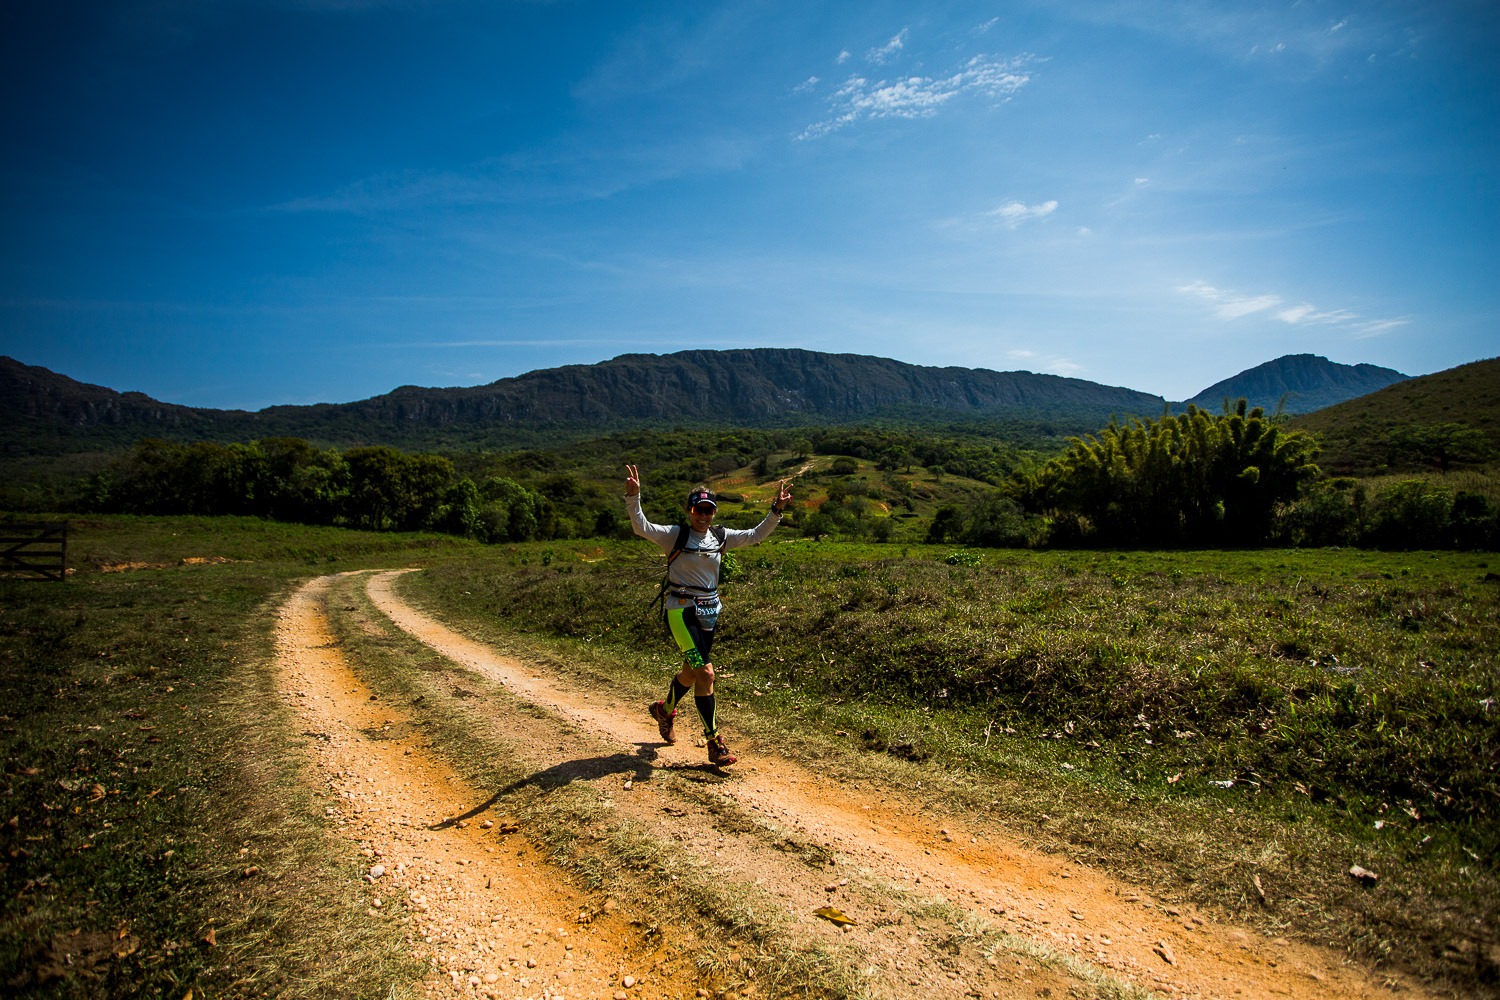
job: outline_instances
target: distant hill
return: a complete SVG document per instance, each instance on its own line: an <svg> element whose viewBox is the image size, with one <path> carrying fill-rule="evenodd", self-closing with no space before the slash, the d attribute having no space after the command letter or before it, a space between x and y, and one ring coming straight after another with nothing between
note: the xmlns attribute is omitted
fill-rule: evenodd
<svg viewBox="0 0 1500 1000"><path fill-rule="evenodd" d="M354 403L272 407L256 412L188 408L78 382L48 370L0 357L0 416L10 428L0 439L8 453L44 454L104 447L150 434L175 439L242 440L293 435L325 444L385 443L405 447L470 446L505 447L635 428L682 426L800 426L890 420L917 423L966 419L1050 421L1058 434L1090 432L1114 416L1157 415L1166 404L1161 396L1046 374L916 366L882 358L791 349L760 349L624 355L606 362L541 370L467 389L406 387Z"/></svg>
<svg viewBox="0 0 1500 1000"><path fill-rule="evenodd" d="M1375 472L1441 468L1447 461L1440 451L1445 447L1459 449L1450 457L1459 464L1487 464L1500 455L1500 358L1494 358L1403 381L1362 397L1292 419L1292 427L1317 433L1325 446L1320 464L1327 471L1338 474L1367 474Z"/></svg>
<svg viewBox="0 0 1500 1000"><path fill-rule="evenodd" d="M1247 370L1213 385L1186 401L1214 413L1221 412L1225 400L1234 401L1244 397L1252 407L1263 407L1267 413L1299 414L1311 412L1371 393L1407 379L1407 375L1394 370L1369 364L1347 365L1336 363L1318 355L1301 354L1285 356Z"/></svg>
<svg viewBox="0 0 1500 1000"><path fill-rule="evenodd" d="M82 383L42 367L28 365L0 355L0 445L6 453L57 454L116 446L150 435L180 439L222 439L230 428L244 422L251 415L243 411L199 409L158 401L140 392L121 392L102 386Z"/></svg>
<svg viewBox="0 0 1500 1000"><path fill-rule="evenodd" d="M244 441L277 436L299 437L323 445L386 444L408 449L546 447L624 430L682 427L786 427L888 422L914 426L961 425L1030 436L1036 445L1072 434L1092 433L1114 417L1157 417L1168 404L1159 396L1078 379L1031 373L917 366L882 358L791 349L758 349L624 355L602 363L541 370L479 386L451 388L402 387L374 398L349 403L270 407L256 412L186 407L77 381L49 370L0 356L0 454L45 456L117 449L146 435L178 440ZM1288 413L1415 385L1426 386L1410 398L1426 398L1434 375L1419 381L1374 365L1340 365L1312 355L1293 355L1266 363L1202 391L1192 401L1214 413L1241 396L1273 412L1284 396ZM1441 424L1444 405L1471 418L1500 394L1467 380L1421 419ZM1336 416L1327 426L1328 456L1350 454L1370 427L1349 434L1347 446L1335 443ZM1394 426L1413 417L1393 409L1389 416L1367 418ZM1375 459L1368 449L1345 464L1366 468Z"/></svg>

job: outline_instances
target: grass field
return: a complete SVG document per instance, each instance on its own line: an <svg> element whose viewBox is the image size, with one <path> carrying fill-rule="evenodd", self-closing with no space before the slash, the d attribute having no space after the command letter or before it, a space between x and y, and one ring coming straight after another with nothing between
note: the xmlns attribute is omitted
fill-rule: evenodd
<svg viewBox="0 0 1500 1000"><path fill-rule="evenodd" d="M737 552L719 651L726 728L828 769L934 789L1028 841L1104 867L1168 897L1191 899L1276 930L1475 989L1495 973L1500 737L1500 583L1485 555L1332 551L1197 553L1032 553L793 542ZM646 607L659 577L659 557L642 542L480 547L442 536L379 535L233 519L104 518L75 523L70 553L77 572L66 584L0 581L0 726L5 796L0 825L0 989L22 995L365 995L412 966L394 930L370 920L341 891L363 860L331 847L321 802L300 780L284 749L297 739L267 670L275 608L296 581L325 572L421 564L402 588L449 623L518 653L536 653L644 695L663 686L674 659ZM1347 877L1354 863L1381 875L1373 889Z"/></svg>
<svg viewBox="0 0 1500 1000"><path fill-rule="evenodd" d="M958 795L1037 842L1283 931L1438 975L1491 974L1495 904L1500 745L1500 587L1484 555L1323 550L1172 553L1034 553L796 542L737 552L717 656L729 720L796 755L821 760L842 750L906 758L938 774L962 774ZM645 608L657 581L659 559L645 543L518 546L435 568L409 584L433 611L497 642L569 643L579 668L609 671L632 682L662 685L674 666L669 645ZM1380 891L1368 892L1346 875L1353 863L1381 873Z"/></svg>
<svg viewBox="0 0 1500 1000"><path fill-rule="evenodd" d="M391 932L364 918L346 891L360 859L330 848L322 808L288 763L289 724L267 667L276 608L293 581L320 573L439 557L472 548L447 537L386 536L291 527L241 519L111 518L73 523L69 560L77 571L66 583L0 581L0 744L3 749L4 793L0 831L0 991L9 996L182 996L192 987L202 995L371 995L389 971L411 961Z"/></svg>

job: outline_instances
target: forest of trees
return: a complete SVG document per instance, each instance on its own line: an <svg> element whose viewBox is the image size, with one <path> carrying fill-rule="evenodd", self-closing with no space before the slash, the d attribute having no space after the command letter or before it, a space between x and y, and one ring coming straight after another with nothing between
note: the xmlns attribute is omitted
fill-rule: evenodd
<svg viewBox="0 0 1500 1000"><path fill-rule="evenodd" d="M278 438L244 444L174 443L149 438L136 444L126 456L90 479L82 495L88 508L108 512L170 514L235 514L312 524L342 525L373 530L435 530L493 542L589 536L620 531L624 520L615 497L566 473L545 473L530 488L504 476L488 476L479 481L456 475L453 460L434 454L408 454L382 445L342 450L317 448L300 439Z"/></svg>
<svg viewBox="0 0 1500 1000"><path fill-rule="evenodd" d="M409 453L385 446L321 448L297 438L271 438L246 444L178 443L148 438L79 486L70 505L91 511L160 514L235 514L376 530L433 530L494 542L625 536L629 533L616 483L626 461L639 462L649 475L647 514L658 520L676 519L675 498L694 485L746 467L762 482L817 466L805 479L807 505L790 521L790 534L881 542L918 539L980 547L1231 547L1281 545L1494 549L1500 541L1500 507L1484 496L1420 478L1373 487L1353 479L1328 479L1318 471L1316 438L1287 427L1242 403L1219 416L1191 406L1181 415L1111 424L1049 459L975 433L946 435L877 428L619 434L553 451Z"/></svg>

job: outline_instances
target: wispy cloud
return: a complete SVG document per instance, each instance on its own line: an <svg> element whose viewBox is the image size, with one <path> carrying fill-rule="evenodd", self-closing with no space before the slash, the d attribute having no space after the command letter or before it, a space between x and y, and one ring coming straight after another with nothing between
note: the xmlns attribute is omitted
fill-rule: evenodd
<svg viewBox="0 0 1500 1000"><path fill-rule="evenodd" d="M985 213L987 217L997 220L1009 228L1014 229L1028 220L1045 218L1058 208L1058 201L1054 199L1035 205L1027 205L1019 201L1011 201Z"/></svg>
<svg viewBox="0 0 1500 1000"><path fill-rule="evenodd" d="M1414 14L1409 5L1387 4L1360 6L1357 15L1330 21L1323 4L1207 4L1178 0L1146 5L1132 0L1079 0L1069 5L1069 16L1102 25L1124 25L1140 32L1166 36L1238 59L1266 59L1274 57L1277 64L1330 67L1343 58L1365 59L1371 52L1389 53L1408 52L1421 41L1421 33L1413 27L1430 18Z"/></svg>
<svg viewBox="0 0 1500 1000"><path fill-rule="evenodd" d="M1201 298L1212 305L1215 315L1222 320L1233 320L1275 308L1283 302L1280 296L1273 294L1247 295L1217 288L1200 280L1179 288L1181 292Z"/></svg>
<svg viewBox="0 0 1500 1000"><path fill-rule="evenodd" d="M915 75L895 79L874 81L859 75L850 76L828 99L833 116L808 126L795 138L816 139L861 121L894 118L914 119L934 116L944 106L961 97L975 95L1005 102L1033 79L1026 68L1035 60L1028 55L1004 59L978 54L947 76L935 77Z"/></svg>
<svg viewBox="0 0 1500 1000"><path fill-rule="evenodd" d="M1282 296L1272 293L1249 295L1216 287L1199 280L1178 288L1180 292L1199 298L1210 304L1216 317L1222 320L1231 321L1262 313L1289 325L1304 326L1320 325L1341 328L1360 338L1373 337L1409 323L1410 318L1366 319L1347 309L1321 310L1309 302L1285 305Z"/></svg>
<svg viewBox="0 0 1500 1000"><path fill-rule="evenodd" d="M383 213L469 206L560 203L603 199L622 191L685 176L699 176L737 169L751 152L752 143L736 135L706 135L684 140L593 148L578 142L516 153L446 170L411 170L369 176L331 192L303 196L269 207L276 212L310 212Z"/></svg>
<svg viewBox="0 0 1500 1000"><path fill-rule="evenodd" d="M868 61L876 65L883 64L902 50L910 30L904 27L883 46L869 50L866 55Z"/></svg>

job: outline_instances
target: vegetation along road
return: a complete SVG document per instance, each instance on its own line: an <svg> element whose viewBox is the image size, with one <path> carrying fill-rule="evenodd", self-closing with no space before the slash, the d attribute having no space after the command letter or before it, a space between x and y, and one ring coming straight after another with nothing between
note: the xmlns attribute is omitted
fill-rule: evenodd
<svg viewBox="0 0 1500 1000"><path fill-rule="evenodd" d="M845 783L753 747L730 773L703 766L701 740L665 746L638 701L579 681L573 670L505 657L413 609L396 593L397 573L368 577L368 598L377 612L447 661L432 668L460 699L483 700L495 710L488 723L528 774L502 791L466 786L429 754L404 690L393 708L357 679L329 636L328 608L352 609L349 580L322 577L298 591L283 613L277 647L286 696L299 705L318 739L312 746L341 802L346 833L374 852L370 901L411 912L415 936L433 947L433 992L506 996L607 996L616 987L633 996L693 996L700 989L754 991L758 981L777 993L782 976L845 979L847 989L894 997L1008 996L1082 989L1084 994L1214 996L1376 996L1386 988L1330 951L1264 936L1191 907L1167 905L1101 871L1030 849L998 828L944 810L941 798L899 793L878 780ZM571 784L587 817L576 829L545 818L543 840L559 836L593 843L578 849L602 869L631 866L649 843L672 890L658 899L649 879L630 879L620 897L586 892L536 860L523 824L506 814L508 792L531 785L541 798ZM714 910L694 896L730 892L745 908L744 938L709 944L722 930L693 926L687 914ZM366 613L357 627L378 632L387 624Z"/></svg>
<svg viewBox="0 0 1500 1000"><path fill-rule="evenodd" d="M1027 998L1495 996L1495 676L1500 590L1484 553L1004 551L797 541L761 547L728 574L733 596L721 662L721 721L741 762L713 771L687 718L668 747L643 709L673 667L647 608L660 562L628 540L481 545L446 536L280 525L255 519L106 517L76 523L67 583L0 582L0 793L0 991L16 996L666 998Z"/></svg>

